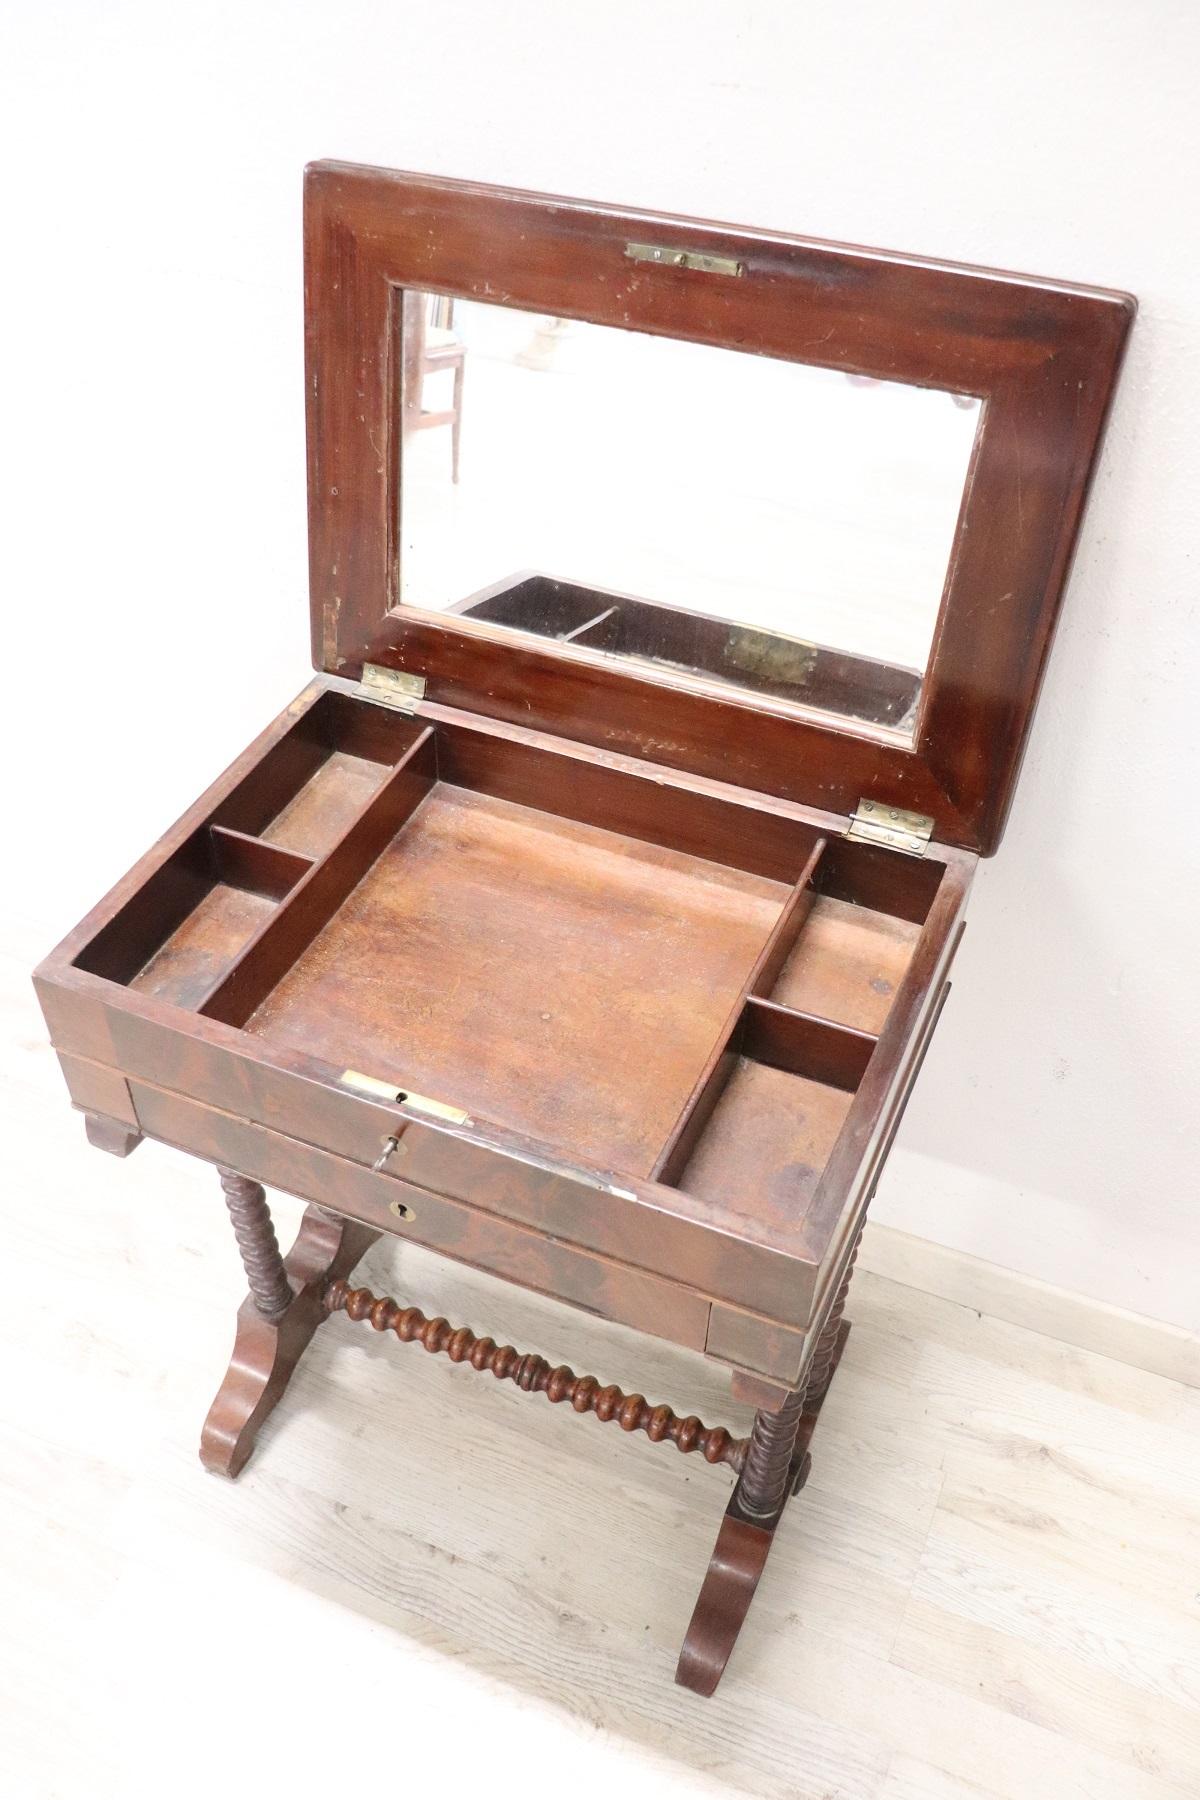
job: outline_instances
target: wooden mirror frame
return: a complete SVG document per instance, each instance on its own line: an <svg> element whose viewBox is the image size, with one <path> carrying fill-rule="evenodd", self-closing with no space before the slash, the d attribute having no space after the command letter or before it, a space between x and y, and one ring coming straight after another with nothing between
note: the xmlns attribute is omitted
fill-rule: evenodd
<svg viewBox="0 0 1200 1800"><path fill-rule="evenodd" d="M1129 296L759 231L412 174L323 161L305 172L305 266L311 603L314 667L354 678L366 659L426 676L430 699L847 815L864 796L933 816L935 838L987 854L997 847L1012 796L1135 303ZM556 644L521 638L489 625L398 604L399 302L406 286L811 363L826 368L978 396L983 405L912 744L860 723ZM738 273L631 259L631 242L738 264Z"/></svg>

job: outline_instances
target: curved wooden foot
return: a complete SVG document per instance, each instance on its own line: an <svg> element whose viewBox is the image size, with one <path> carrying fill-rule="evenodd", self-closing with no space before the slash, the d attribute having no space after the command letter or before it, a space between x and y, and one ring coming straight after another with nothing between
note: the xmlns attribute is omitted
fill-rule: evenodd
<svg viewBox="0 0 1200 1800"><path fill-rule="evenodd" d="M762 1575L787 1498L804 1486L812 1462L805 1450L792 1463L784 1500L775 1516L767 1521L748 1518L742 1511L737 1488L731 1496L682 1648L675 1676L676 1682L705 1698L711 1696L721 1679ZM806 1415L802 1424L815 1423L815 1415Z"/></svg>
<svg viewBox="0 0 1200 1800"><path fill-rule="evenodd" d="M379 1233L311 1206L305 1212L298 1236L283 1264L294 1296L288 1308L274 1321L265 1318L249 1295L238 1312L235 1342L229 1368L210 1409L201 1434L200 1458L206 1470L234 1478L248 1460L261 1426L277 1404L307 1344L326 1315L321 1302L326 1282L348 1276Z"/></svg>
<svg viewBox="0 0 1200 1800"><path fill-rule="evenodd" d="M676 1682L703 1697L711 1696L721 1679L753 1599L788 1499L805 1485L812 1462L807 1450L849 1333L849 1321L834 1320L826 1349L817 1368L814 1399L805 1398L791 1437L786 1406L774 1417L758 1413L744 1472L731 1496L682 1648L676 1672ZM773 1497L773 1510L764 1518L746 1507L746 1486L756 1445L759 1468L756 1487Z"/></svg>

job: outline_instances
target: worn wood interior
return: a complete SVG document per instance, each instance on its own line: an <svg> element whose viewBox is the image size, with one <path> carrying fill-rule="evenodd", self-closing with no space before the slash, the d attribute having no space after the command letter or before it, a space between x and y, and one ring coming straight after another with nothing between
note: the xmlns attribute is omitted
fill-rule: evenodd
<svg viewBox="0 0 1200 1800"><path fill-rule="evenodd" d="M331 690L304 713L75 957L76 966L254 1035L258 1040L434 1098L582 1166L662 1183L768 1228L794 1226L814 1196L929 918L946 866L845 840L801 816L764 816L745 803L554 751L484 721L426 722Z"/></svg>

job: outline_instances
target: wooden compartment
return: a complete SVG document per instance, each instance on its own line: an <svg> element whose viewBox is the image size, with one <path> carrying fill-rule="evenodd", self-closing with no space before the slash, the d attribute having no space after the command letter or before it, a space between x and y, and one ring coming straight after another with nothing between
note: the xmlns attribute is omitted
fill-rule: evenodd
<svg viewBox="0 0 1200 1800"><path fill-rule="evenodd" d="M904 928L904 961L888 965L899 992L922 941L928 966L941 955L962 887L930 922L948 865L938 855L919 862L839 837L805 810L701 782L665 781L657 770L435 706L419 720L339 690L326 690L292 719L75 954L73 967L233 1030L269 1060L338 1086L350 1071L393 1096L422 1095L462 1117L462 1131L525 1146L525 1155L623 1187L641 1182L660 1208L699 1206L753 1240L799 1232L847 1128L886 1013L852 933L829 931L825 907L842 907L871 934ZM307 810L312 857L273 841ZM353 1139L369 1164L386 1136L377 1127ZM336 792L349 762L363 769Z"/></svg>
<svg viewBox="0 0 1200 1800"><path fill-rule="evenodd" d="M892 999L871 985L878 966L900 987L946 870L939 860L917 862L828 835L796 808L767 810L730 790L674 784L560 744L456 714L423 723L337 691L327 691L292 724L78 954L75 966L238 1029L272 1053L430 1097L487 1132L498 1128L571 1165L660 1184L770 1230L795 1227L813 1197L845 1124ZM278 842L303 817L299 840L324 847L310 858ZM902 944L890 963L860 948L893 941Z"/></svg>
<svg viewBox="0 0 1200 1800"><path fill-rule="evenodd" d="M385 1076L548 1143L600 1167L646 1174L789 892L783 884L442 781L427 794L325 928L248 1021L248 1029L343 1064Z"/></svg>
<svg viewBox="0 0 1200 1800"><path fill-rule="evenodd" d="M415 723L378 707L362 706L333 690L311 707L247 780L232 793L215 814L215 822L261 837L267 842L308 857L324 855L383 784L388 773L420 734Z"/></svg>
<svg viewBox="0 0 1200 1800"><path fill-rule="evenodd" d="M57 1047L75 1062L79 1093L112 1095L116 1125L173 1118L195 1152L228 1161L236 1124L280 1138L271 1166L292 1190L374 1220L405 1183L509 1223L610 1260L615 1291L629 1268L803 1334L818 1329L934 1022L977 856L999 843L1131 313L1128 298L711 226L326 164L306 184L311 630L318 679L44 964L37 981ZM414 604L404 583L406 451L428 419L404 378L413 292L472 299L789 364L817 357L826 370L982 402L924 672L893 663L807 641L797 561L781 569L780 608L736 620L526 569L444 612ZM863 801L918 814L928 841L919 857L855 840L846 824ZM387 706L389 674L412 699L408 714ZM797 1376L794 1348L770 1367ZM502 537L503 571L523 540Z"/></svg>
<svg viewBox="0 0 1200 1800"><path fill-rule="evenodd" d="M750 997L697 1099L694 1119L687 1121L664 1176L684 1191L775 1228L795 1227L811 1203L877 1042L871 1035L832 1027L827 1022Z"/></svg>
<svg viewBox="0 0 1200 1800"><path fill-rule="evenodd" d="M753 1217L772 1216L793 1221L807 1209L850 1108L851 1094L744 1056L737 1059L706 1127L679 1178L678 1186L695 1196L718 1202L733 1213Z"/></svg>
<svg viewBox="0 0 1200 1800"><path fill-rule="evenodd" d="M900 857L874 846L843 843L831 845L812 876L807 912L792 948L766 993L782 1005L874 1033L882 1030L915 953L937 889L939 872L937 864Z"/></svg>
<svg viewBox="0 0 1200 1800"><path fill-rule="evenodd" d="M215 824L197 829L76 958L77 967L186 1008L200 1007L243 950L276 911L280 901L313 868L310 860Z"/></svg>

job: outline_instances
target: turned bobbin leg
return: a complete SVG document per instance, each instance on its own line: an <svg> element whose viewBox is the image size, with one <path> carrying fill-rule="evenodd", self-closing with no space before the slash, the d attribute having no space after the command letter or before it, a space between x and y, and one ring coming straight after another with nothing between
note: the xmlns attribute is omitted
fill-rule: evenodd
<svg viewBox="0 0 1200 1800"><path fill-rule="evenodd" d="M247 1279L251 1297L258 1313L266 1320L276 1322L291 1305L293 1295L279 1247L264 1190L262 1185L222 1167L218 1172Z"/></svg>
<svg viewBox="0 0 1200 1800"><path fill-rule="evenodd" d="M744 1515L753 1520L773 1520L781 1511L790 1486L791 1468L802 1416L805 1408L806 1389L797 1389L790 1394L778 1412L760 1411L756 1413L738 1488L739 1504Z"/></svg>
<svg viewBox="0 0 1200 1800"><path fill-rule="evenodd" d="M850 1323L844 1319L844 1310L861 1241L862 1231L860 1227L838 1289L830 1316L822 1332L808 1369L805 1389L806 1411L818 1410L830 1386L850 1330Z"/></svg>
<svg viewBox="0 0 1200 1800"><path fill-rule="evenodd" d="M761 1409L756 1413L739 1480L730 1499L680 1655L675 1681L702 1696L710 1696L718 1685L758 1585L788 1498L804 1485L811 1464L808 1448L850 1329L842 1315L858 1246L857 1239L829 1316L810 1360L803 1386L792 1391L775 1412Z"/></svg>
<svg viewBox="0 0 1200 1800"><path fill-rule="evenodd" d="M249 1457L262 1424L278 1402L306 1346L325 1316L320 1298L328 1281L346 1277L379 1233L313 1206L307 1207L297 1239L286 1259L281 1255L262 1186L224 1168L219 1173L250 1291L238 1314L235 1342L229 1368L211 1407L202 1432L200 1454L205 1468L230 1477L236 1476Z"/></svg>

